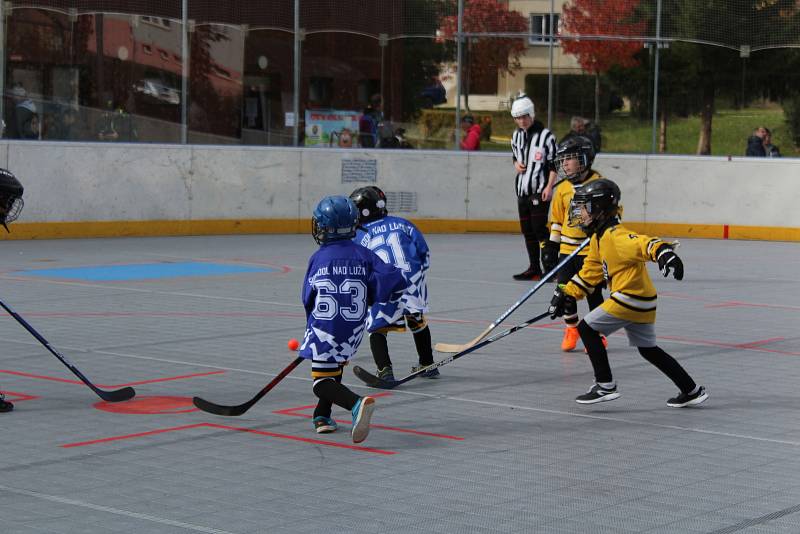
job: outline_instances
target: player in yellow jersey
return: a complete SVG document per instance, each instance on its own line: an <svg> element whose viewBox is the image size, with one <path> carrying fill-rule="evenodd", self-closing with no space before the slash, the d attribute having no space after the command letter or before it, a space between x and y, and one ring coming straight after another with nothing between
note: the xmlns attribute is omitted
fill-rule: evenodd
<svg viewBox="0 0 800 534"><path fill-rule="evenodd" d="M552 319L564 315L568 297L579 299L593 292L598 284L605 280L610 293L610 297L578 323L578 330L582 341L588 352L595 374L595 383L588 392L575 398L578 403L587 404L613 400L620 396L609 365L608 356L600 335L609 335L621 328L625 329L631 346L635 346L643 357L670 378L681 391L677 396L668 400L667 406L682 407L703 403L708 397L705 388L697 384L674 358L656 345L655 323L657 294L646 267L648 261L657 262L664 277L672 273L675 279L682 280L684 272L683 263L674 251L676 244L663 241L659 238L636 234L623 226L618 219L620 191L615 183L605 178L587 184L576 191L571 204L571 216L591 237L588 254L579 273L572 278L568 284L558 286L551 301L550 310Z"/></svg>
<svg viewBox="0 0 800 534"><path fill-rule="evenodd" d="M548 222L550 232L548 241L544 242L541 257L545 272L549 272L564 258L570 254L586 239L587 235L579 225L570 223L570 204L576 189L581 186L603 178L600 174L591 168L595 155L592 141L586 137L576 135L569 138L559 145L556 152L555 161L559 182L551 201ZM576 300L572 297L566 297L564 319L566 326L561 346L564 352L574 351L579 335L577 327L579 319ZM581 268L588 250L584 249L557 273L557 283L566 284ZM596 309L603 301L601 286L587 295L587 302L590 310ZM602 341L607 345L604 336Z"/></svg>

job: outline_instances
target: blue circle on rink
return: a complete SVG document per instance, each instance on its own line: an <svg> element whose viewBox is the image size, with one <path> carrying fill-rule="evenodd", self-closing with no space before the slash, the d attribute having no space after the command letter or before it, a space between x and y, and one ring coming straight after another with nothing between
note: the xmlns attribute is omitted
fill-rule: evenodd
<svg viewBox="0 0 800 534"><path fill-rule="evenodd" d="M90 266L53 269L38 269L18 271L14 274L40 277L92 281L116 281L147 280L199 276L213 276L245 273L268 272L276 272L277 268L261 266L252 266L232 264L200 262L178 262L176 263L156 263Z"/></svg>

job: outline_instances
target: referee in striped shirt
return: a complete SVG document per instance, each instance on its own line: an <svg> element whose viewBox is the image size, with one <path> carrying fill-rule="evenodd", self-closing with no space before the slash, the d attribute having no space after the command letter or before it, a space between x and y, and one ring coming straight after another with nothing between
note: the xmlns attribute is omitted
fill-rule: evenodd
<svg viewBox="0 0 800 534"><path fill-rule="evenodd" d="M539 121L535 120L534 103L526 95L514 101L510 112L518 127L512 136L511 145L516 176L516 190L521 231L524 237L529 260L529 267L523 272L513 275L514 280L540 280L542 276L542 269L540 265L540 244L548 240L547 221L550 201L557 174L555 169L554 160L557 146L554 134Z"/></svg>

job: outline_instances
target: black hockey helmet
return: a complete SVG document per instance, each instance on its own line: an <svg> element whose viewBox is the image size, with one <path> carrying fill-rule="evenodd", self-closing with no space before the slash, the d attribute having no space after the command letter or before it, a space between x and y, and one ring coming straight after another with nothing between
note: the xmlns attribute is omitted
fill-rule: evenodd
<svg viewBox="0 0 800 534"><path fill-rule="evenodd" d="M382 218L388 214L387 207L387 200L384 192L376 186L365 186L357 189L351 193L350 198L358 208L360 223L365 224Z"/></svg>
<svg viewBox="0 0 800 534"><path fill-rule="evenodd" d="M598 179L576 189L570 205L570 225L577 225L589 235L595 234L611 222L618 216L620 209L619 203L621 195L619 187L612 181L607 179Z"/></svg>
<svg viewBox="0 0 800 534"><path fill-rule="evenodd" d="M571 136L560 144L557 148L555 158L556 169L560 180L566 179L575 184L581 183L587 176L595 157L594 145L590 139L584 136ZM579 163L578 170L570 173L564 168L564 163L572 159L577 159Z"/></svg>
<svg viewBox="0 0 800 534"><path fill-rule="evenodd" d="M18 218L24 205L22 198L24 188L11 171L0 169L0 224L8 230L7 223L11 223Z"/></svg>

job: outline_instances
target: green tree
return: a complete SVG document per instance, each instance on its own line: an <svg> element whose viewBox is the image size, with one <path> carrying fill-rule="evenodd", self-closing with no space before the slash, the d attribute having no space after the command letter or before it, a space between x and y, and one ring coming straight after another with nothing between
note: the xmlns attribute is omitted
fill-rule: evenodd
<svg viewBox="0 0 800 534"><path fill-rule="evenodd" d="M717 99L721 97L734 101L742 99L741 94L753 89L752 85L743 84L743 67L748 65L757 72L763 72L769 61L770 51L755 51L744 63L738 50L743 46L758 48L791 44L800 31L800 5L794 0L712 0L700 3L695 0L665 0L662 12L662 37L674 40L667 49L660 50L659 92L659 106L663 129L670 113L699 113L701 121L696 154L711 154L713 117ZM632 87L632 81L652 80L644 69L653 69L652 61L643 61L640 66L626 69L612 69L610 76L619 87L627 89L626 95L641 103L648 100L648 84ZM646 0L641 3L638 16L648 21L650 29L655 28L656 0ZM760 76L758 82L762 90L772 82ZM644 59L649 53L644 49L639 55Z"/></svg>

